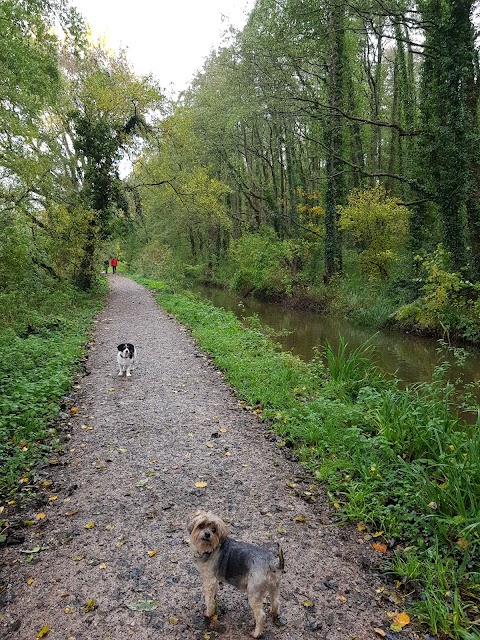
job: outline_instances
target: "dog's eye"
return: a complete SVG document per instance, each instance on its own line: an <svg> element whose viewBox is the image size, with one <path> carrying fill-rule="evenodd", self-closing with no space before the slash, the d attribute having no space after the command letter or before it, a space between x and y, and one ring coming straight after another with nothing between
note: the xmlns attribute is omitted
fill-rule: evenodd
<svg viewBox="0 0 480 640"><path fill-rule="evenodd" d="M211 531L215 534L217 530L216 527L212 527Z"/></svg>
<svg viewBox="0 0 480 640"><path fill-rule="evenodd" d="M205 524L201 523L203 524L199 524L198 528L200 529L204 529L205 528Z"/></svg>

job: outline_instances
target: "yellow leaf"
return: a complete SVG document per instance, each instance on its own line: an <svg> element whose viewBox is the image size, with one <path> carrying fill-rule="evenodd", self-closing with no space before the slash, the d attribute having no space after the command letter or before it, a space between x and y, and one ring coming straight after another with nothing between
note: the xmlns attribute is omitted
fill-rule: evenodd
<svg viewBox="0 0 480 640"><path fill-rule="evenodd" d="M306 518L303 516L296 516L294 519L295 521L300 523L304 523L306 522Z"/></svg>
<svg viewBox="0 0 480 640"><path fill-rule="evenodd" d="M46 518L46 514L42 512L37 514L36 514L35 518L37 519L35 520L42 520Z"/></svg>
<svg viewBox="0 0 480 640"><path fill-rule="evenodd" d="M212 448L214 447L213 443L209 442L207 442L206 445L207 448Z"/></svg>
<svg viewBox="0 0 480 640"><path fill-rule="evenodd" d="M32 585L34 582L34 578L29 578L26 582L28 585Z"/></svg>
<svg viewBox="0 0 480 640"><path fill-rule="evenodd" d="M227 431L227 429L225 428L221 428L218 430L222 433L226 433Z"/></svg>
<svg viewBox="0 0 480 640"><path fill-rule="evenodd" d="M71 407L70 411L73 415L74 414L78 413L78 408L76 407Z"/></svg>
<svg viewBox="0 0 480 640"><path fill-rule="evenodd" d="M102 563L99 565L99 569L104 570L105 570L107 566L106 563Z"/></svg>
<svg viewBox="0 0 480 640"><path fill-rule="evenodd" d="M403 612L399 614L394 618L393 623L397 625L402 628L410 623L410 618L406 612Z"/></svg>
<svg viewBox="0 0 480 640"><path fill-rule="evenodd" d="M377 634L382 637L385 637L387 635L385 631L379 628L373 628L373 631Z"/></svg>
<svg viewBox="0 0 480 640"><path fill-rule="evenodd" d="M173 616L169 616L169 620L170 624L174 625L178 624L179 621L178 618L172 615Z"/></svg>
<svg viewBox="0 0 480 640"><path fill-rule="evenodd" d="M127 453L128 450L124 448L119 448L118 451L123 454Z"/></svg>
<svg viewBox="0 0 480 640"><path fill-rule="evenodd" d="M51 496L47 499L52 502L57 500L58 498L58 496Z"/></svg>
<svg viewBox="0 0 480 640"><path fill-rule="evenodd" d="M86 602L84 606L84 612L89 612L93 610L97 607L96 603L94 599L90 599L92 600Z"/></svg>
<svg viewBox="0 0 480 640"><path fill-rule="evenodd" d="M374 538L381 537L379 536L383 535L384 531L382 531L372 534L372 537Z"/></svg>
<svg viewBox="0 0 480 640"><path fill-rule="evenodd" d="M306 600L303 602L303 606L307 608L310 608L314 606L314 603L310 600Z"/></svg>
<svg viewBox="0 0 480 640"><path fill-rule="evenodd" d="M91 529L95 527L95 523L94 522L90 522L86 524L84 528L89 529Z"/></svg>
<svg viewBox="0 0 480 640"><path fill-rule="evenodd" d="M148 552L149 557L153 557L157 554L157 550L152 550Z"/></svg>
<svg viewBox="0 0 480 640"><path fill-rule="evenodd" d="M207 482L201 481L196 481L195 483L195 487L199 488L203 488L207 487Z"/></svg>
<svg viewBox="0 0 480 640"><path fill-rule="evenodd" d="M41 638L45 636L49 633L50 629L46 624L37 634L37 638Z"/></svg>
<svg viewBox="0 0 480 640"><path fill-rule="evenodd" d="M287 483L286 486L290 488L295 488L297 486L296 483L290 482L292 483Z"/></svg>
<svg viewBox="0 0 480 640"><path fill-rule="evenodd" d="M340 509L341 507L341 506L338 502L334 502L333 505L335 509Z"/></svg>
<svg viewBox="0 0 480 640"><path fill-rule="evenodd" d="M357 530L360 531L364 531L366 528L366 524L362 521L357 524Z"/></svg>
<svg viewBox="0 0 480 640"><path fill-rule="evenodd" d="M228 457L232 455L230 451L225 451L223 455Z"/></svg>

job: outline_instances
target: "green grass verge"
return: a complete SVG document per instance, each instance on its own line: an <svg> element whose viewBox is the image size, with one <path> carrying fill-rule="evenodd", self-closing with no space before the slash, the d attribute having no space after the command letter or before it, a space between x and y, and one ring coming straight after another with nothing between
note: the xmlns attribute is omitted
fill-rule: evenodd
<svg viewBox="0 0 480 640"><path fill-rule="evenodd" d="M104 284L88 295L64 286L45 290L36 304L19 314L11 307L9 327L0 330L0 502L18 500L28 492L28 478L35 462L48 454L59 442L55 422L60 410L59 399L68 393L75 375L79 370L93 318L101 308L106 288Z"/></svg>
<svg viewBox="0 0 480 640"><path fill-rule="evenodd" d="M362 524L363 535L382 534L374 539L386 544L385 569L397 577L405 590L411 613L434 633L468 640L479 639L480 566L480 423L468 426L449 410L453 388L443 378L444 369L439 368L433 383L417 385L405 390L379 372L372 363L371 347L366 346L348 354L345 343L335 352L327 345L322 355L308 365L290 354L282 353L258 326L246 327L232 314L186 294L172 294L157 281L137 280L156 291L159 303L186 325L247 403L260 406L273 429L295 450L302 463L318 481L325 485L341 519Z"/></svg>

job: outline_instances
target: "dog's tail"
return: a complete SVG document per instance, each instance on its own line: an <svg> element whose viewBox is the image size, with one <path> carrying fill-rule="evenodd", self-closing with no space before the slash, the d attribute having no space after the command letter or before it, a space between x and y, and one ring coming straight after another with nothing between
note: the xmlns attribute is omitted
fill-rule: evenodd
<svg viewBox="0 0 480 640"><path fill-rule="evenodd" d="M282 571L282 573L285 569L285 564L283 551L281 545L277 541L277 549L278 565L278 569Z"/></svg>

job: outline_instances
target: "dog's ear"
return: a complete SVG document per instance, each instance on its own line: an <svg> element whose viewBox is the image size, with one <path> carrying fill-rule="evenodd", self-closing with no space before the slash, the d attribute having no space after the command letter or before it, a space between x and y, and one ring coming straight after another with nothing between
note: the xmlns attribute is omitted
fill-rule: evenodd
<svg viewBox="0 0 480 640"><path fill-rule="evenodd" d="M190 534L191 534L197 523L199 516L201 516L203 512L199 510L190 516L187 522L187 529Z"/></svg>
<svg viewBox="0 0 480 640"><path fill-rule="evenodd" d="M118 351L123 351L125 348L125 344L123 343L117 346Z"/></svg>
<svg viewBox="0 0 480 640"><path fill-rule="evenodd" d="M217 523L217 528L220 540L220 542L223 542L228 536L229 530L228 526L224 521L219 518L218 519Z"/></svg>

